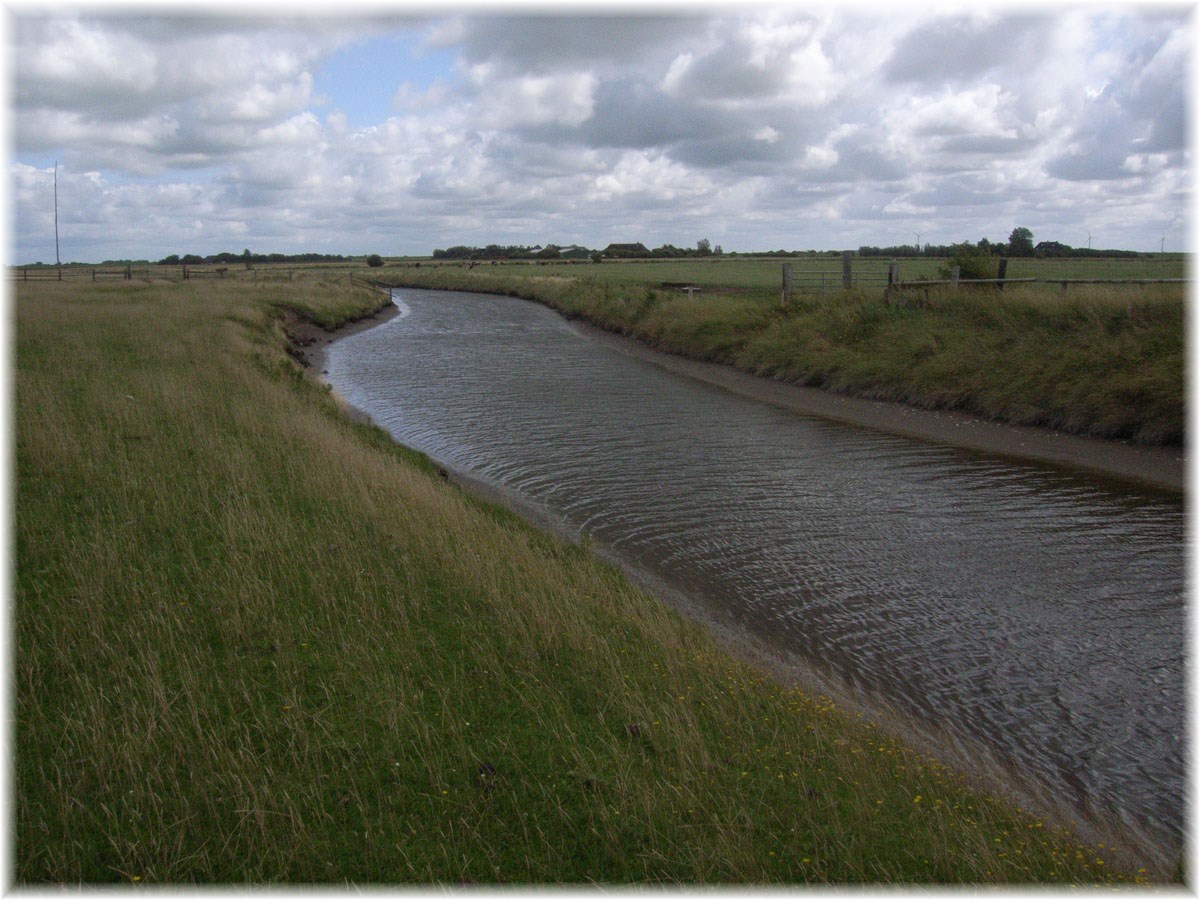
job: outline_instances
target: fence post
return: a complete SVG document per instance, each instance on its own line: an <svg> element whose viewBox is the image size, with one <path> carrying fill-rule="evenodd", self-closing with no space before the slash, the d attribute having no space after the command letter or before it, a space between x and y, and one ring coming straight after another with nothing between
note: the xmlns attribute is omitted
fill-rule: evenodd
<svg viewBox="0 0 1200 900"><path fill-rule="evenodd" d="M1007 258L1001 258L998 263L997 282L997 286L999 290L1003 290L1006 277L1007 264L1008 262Z"/></svg>
<svg viewBox="0 0 1200 900"><path fill-rule="evenodd" d="M782 266L782 277L781 306L786 306L792 291L792 279L793 271L791 263L784 263Z"/></svg>
<svg viewBox="0 0 1200 900"><path fill-rule="evenodd" d="M96 270L93 268L91 271L92 281L95 282L96 280Z"/></svg>
<svg viewBox="0 0 1200 900"><path fill-rule="evenodd" d="M951 273L951 283L954 288L958 287L960 275L960 266L953 266Z"/></svg>
<svg viewBox="0 0 1200 900"><path fill-rule="evenodd" d="M852 251L847 250L843 251L842 260L843 288L847 291L851 290L852 286L852 274L851 267Z"/></svg>

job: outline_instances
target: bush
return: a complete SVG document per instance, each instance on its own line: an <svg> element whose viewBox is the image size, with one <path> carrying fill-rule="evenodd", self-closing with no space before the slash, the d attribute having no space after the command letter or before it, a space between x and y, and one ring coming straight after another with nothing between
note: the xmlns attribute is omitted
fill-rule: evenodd
<svg viewBox="0 0 1200 900"><path fill-rule="evenodd" d="M958 266L960 279L993 279L997 277L997 267L995 258L988 252L973 244L964 243L955 245L951 249L951 254L947 264L939 268L939 275L945 279L951 278L953 267Z"/></svg>
<svg viewBox="0 0 1200 900"><path fill-rule="evenodd" d="M366 259L367 265L372 268L383 267L384 262L381 256L377 254L371 254Z"/></svg>

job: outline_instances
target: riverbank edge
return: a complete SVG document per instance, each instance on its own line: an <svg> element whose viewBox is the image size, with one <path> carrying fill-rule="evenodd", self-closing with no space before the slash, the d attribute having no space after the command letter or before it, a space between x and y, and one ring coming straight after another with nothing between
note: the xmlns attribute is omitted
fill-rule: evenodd
<svg viewBox="0 0 1200 900"><path fill-rule="evenodd" d="M478 500L505 508L539 530L575 544L586 542L596 558L619 569L632 583L678 613L703 624L727 653L768 673L773 679L828 698L844 712L870 720L921 754L941 760L957 771L973 788L1024 809L1036 809L1049 823L1072 830L1080 840L1107 848L1119 862L1130 868L1150 862L1157 877L1169 884L1187 847L1168 848L1124 824L1071 807L995 758L985 747L967 746L875 698L862 697L829 678L815 666L718 617L706 604L621 558L613 549L573 530L544 509L510 492L462 472L449 470L438 461L442 477ZM372 417L333 391L324 371L327 348L335 341L384 324L400 315L399 307L392 302L331 329L315 323L293 309L280 309L292 357L330 390L345 416L353 421L379 427ZM583 335L604 341L616 348L681 373L766 402L777 402L754 391L764 384L786 389L797 386L773 382L717 364L703 363L655 350L632 338L565 317ZM846 405L893 407L900 405L842 397L812 387L798 390L836 400L857 401ZM864 427L877 427L866 421L823 415ZM777 403L806 414L824 415L784 403ZM909 408L912 413L934 415L925 410ZM1095 444L1099 439L1078 439ZM736 384L748 380L752 387Z"/></svg>
<svg viewBox="0 0 1200 900"><path fill-rule="evenodd" d="M1186 480L1186 455L1183 447L1140 445L1125 441L1080 436L1036 426L1019 426L958 412L926 409L898 402L874 400L761 377L726 365L697 360L653 348L633 337L615 333L591 323L573 321L579 331L614 348L672 372L712 384L744 396L796 412L920 440L1010 458L1087 471L1160 491L1183 493Z"/></svg>

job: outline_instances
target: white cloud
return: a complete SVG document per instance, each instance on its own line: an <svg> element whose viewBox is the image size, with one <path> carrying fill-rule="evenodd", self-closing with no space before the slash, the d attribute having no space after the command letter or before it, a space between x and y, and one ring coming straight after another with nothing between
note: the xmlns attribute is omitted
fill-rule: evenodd
<svg viewBox="0 0 1200 900"><path fill-rule="evenodd" d="M592 115L596 78L588 72L549 76L524 76L516 78L497 79L489 66L481 66L474 69L471 76L481 86L481 96L477 105L479 118L483 126L498 129L536 125L558 124L570 127L580 125Z"/></svg>
<svg viewBox="0 0 1200 900"><path fill-rule="evenodd" d="M685 84L690 75L691 69L694 62L694 55L690 52L682 52L673 59L661 82L661 86L664 92L670 96L677 97L681 94Z"/></svg>

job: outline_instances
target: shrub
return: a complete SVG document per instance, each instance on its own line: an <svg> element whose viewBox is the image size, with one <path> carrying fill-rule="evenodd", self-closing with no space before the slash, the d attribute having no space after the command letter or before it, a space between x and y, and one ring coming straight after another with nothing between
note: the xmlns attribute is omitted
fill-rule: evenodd
<svg viewBox="0 0 1200 900"><path fill-rule="evenodd" d="M366 259L367 265L372 268L381 267L385 264L381 256L377 254L371 254Z"/></svg>
<svg viewBox="0 0 1200 900"><path fill-rule="evenodd" d="M959 269L959 276L963 279L993 279L997 277L997 267L995 259L989 252L973 244L964 243L953 246L947 264L938 269L942 278L948 279L952 277L952 270L956 265Z"/></svg>

